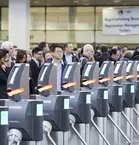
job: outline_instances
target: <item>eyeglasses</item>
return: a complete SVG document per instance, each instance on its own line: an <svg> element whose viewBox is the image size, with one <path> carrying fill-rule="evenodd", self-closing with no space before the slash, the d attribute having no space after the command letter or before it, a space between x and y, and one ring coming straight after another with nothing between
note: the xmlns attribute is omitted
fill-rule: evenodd
<svg viewBox="0 0 139 145"><path fill-rule="evenodd" d="M36 53L41 56L42 55L44 54L41 53Z"/></svg>
<svg viewBox="0 0 139 145"><path fill-rule="evenodd" d="M55 53L63 53L63 51L55 51Z"/></svg>

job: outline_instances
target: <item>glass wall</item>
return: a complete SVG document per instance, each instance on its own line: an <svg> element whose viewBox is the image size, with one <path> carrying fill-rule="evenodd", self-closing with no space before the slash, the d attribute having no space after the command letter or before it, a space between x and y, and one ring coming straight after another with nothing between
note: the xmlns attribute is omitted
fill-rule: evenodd
<svg viewBox="0 0 139 145"><path fill-rule="evenodd" d="M1 21L0 19L1 23L0 34L0 40L8 40L8 8L1 8Z"/></svg>
<svg viewBox="0 0 139 145"><path fill-rule="evenodd" d="M127 45L132 46L132 47L138 43L138 38L137 40L138 35L103 35L102 30L102 14L103 8L107 8L105 7L92 7L86 6L88 7L31 7L30 10L31 17L30 26L30 39L31 45L35 45L39 42L42 41L46 41L51 44L52 43L57 43L61 44L64 43L71 42L77 46L81 46L81 44L90 43L100 44L104 43L110 46L115 45L113 44ZM0 36L0 40L7 40L8 38L8 8L2 6L0 15L1 13L0 19L1 17Z"/></svg>
<svg viewBox="0 0 139 145"><path fill-rule="evenodd" d="M51 43L57 42L55 43L64 43L68 42L77 43L84 43L88 42L89 43L93 43L94 39L93 35L94 25L94 18L93 16L94 12L94 8L92 7L87 7L89 8L83 7L60 7L55 8L53 7L49 7L48 9L47 7L46 24L46 41L47 41ZM92 13L92 15L89 15L89 13ZM87 38L89 39L86 39Z"/></svg>
<svg viewBox="0 0 139 145"><path fill-rule="evenodd" d="M46 35L45 37L46 31L45 22L46 20L45 15L46 17L45 8L46 7L33 7L35 8L30 8L30 16L31 14L30 21L30 39L31 45L33 45L37 44L37 43L42 41L46 41Z"/></svg>

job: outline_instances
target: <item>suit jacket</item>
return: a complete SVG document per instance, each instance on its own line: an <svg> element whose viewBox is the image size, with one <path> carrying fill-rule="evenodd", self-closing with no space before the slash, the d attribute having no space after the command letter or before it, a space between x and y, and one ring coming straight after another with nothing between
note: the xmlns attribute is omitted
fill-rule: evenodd
<svg viewBox="0 0 139 145"><path fill-rule="evenodd" d="M72 57L72 62L79 62L79 59L75 53L71 53ZM63 62L67 63L66 62L66 57L64 53L63 55Z"/></svg>
<svg viewBox="0 0 139 145"><path fill-rule="evenodd" d="M62 66L62 75L63 77L63 73L66 66L67 65L65 61L61 64ZM53 63L53 59L51 58L45 63ZM62 78L62 77L61 76L61 78Z"/></svg>
<svg viewBox="0 0 139 145"><path fill-rule="evenodd" d="M110 55L108 59L106 60L108 61L113 61L115 65L116 61L117 60L114 60Z"/></svg>
<svg viewBox="0 0 139 145"><path fill-rule="evenodd" d="M11 58L11 67L13 67L14 66L16 62L16 58L12 57Z"/></svg>
<svg viewBox="0 0 139 145"><path fill-rule="evenodd" d="M86 63L90 61L88 57L84 55L82 55L80 59L81 67L81 76L82 74L82 73L86 64Z"/></svg>
<svg viewBox="0 0 139 145"><path fill-rule="evenodd" d="M30 67L30 76L33 82L34 82L34 85L36 88L37 84L39 73L41 69L42 68L39 68L35 61L32 59L29 61Z"/></svg>
<svg viewBox="0 0 139 145"><path fill-rule="evenodd" d="M61 79L62 79L64 71L67 64L65 63L67 62L64 62L60 65L62 65L62 70L60 71L62 71L61 75ZM47 63L53 63L53 59L52 58L48 60ZM61 89L62 87L62 80L61 81Z"/></svg>
<svg viewBox="0 0 139 145"><path fill-rule="evenodd" d="M106 61L109 57L109 53L107 52L103 53L99 56L97 58L96 56L96 61L100 62L99 63L99 66L100 68L104 61Z"/></svg>
<svg viewBox="0 0 139 145"><path fill-rule="evenodd" d="M10 72L11 68L8 68L4 71L1 67L0 69L0 99L7 99L8 98L7 95L7 84L8 76Z"/></svg>

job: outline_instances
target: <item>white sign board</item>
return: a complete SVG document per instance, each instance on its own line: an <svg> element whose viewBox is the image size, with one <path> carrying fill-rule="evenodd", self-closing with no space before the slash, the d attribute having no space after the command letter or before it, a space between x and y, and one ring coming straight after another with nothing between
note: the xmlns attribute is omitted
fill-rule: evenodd
<svg viewBox="0 0 139 145"><path fill-rule="evenodd" d="M103 34L116 35L135 34L139 34L139 8L117 8L109 9L111 8L106 8L104 9L103 10Z"/></svg>

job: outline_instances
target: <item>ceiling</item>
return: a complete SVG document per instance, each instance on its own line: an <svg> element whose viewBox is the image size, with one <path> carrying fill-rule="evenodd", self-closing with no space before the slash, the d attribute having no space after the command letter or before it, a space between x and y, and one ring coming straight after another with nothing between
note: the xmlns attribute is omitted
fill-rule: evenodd
<svg viewBox="0 0 139 145"><path fill-rule="evenodd" d="M136 6L138 5L139 7L139 0L30 0L31 2L31 6L81 6L90 5L94 6L92 5L99 6L114 6L112 5L119 6L124 6L122 5L127 6L125 5L130 6ZM0 6L8 6L8 1L10 0L0 0Z"/></svg>

